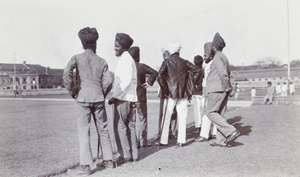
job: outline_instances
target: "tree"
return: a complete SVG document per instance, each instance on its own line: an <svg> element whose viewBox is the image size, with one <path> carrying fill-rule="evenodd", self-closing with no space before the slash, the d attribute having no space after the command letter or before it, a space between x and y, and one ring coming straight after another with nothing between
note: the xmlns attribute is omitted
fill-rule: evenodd
<svg viewBox="0 0 300 177"><path fill-rule="evenodd" d="M296 60L292 60L290 63L290 67L300 67L300 60L298 59Z"/></svg>
<svg viewBox="0 0 300 177"><path fill-rule="evenodd" d="M272 57L267 57L259 59L254 63L258 65L258 68L272 68L280 66L281 64L280 60L276 58Z"/></svg>

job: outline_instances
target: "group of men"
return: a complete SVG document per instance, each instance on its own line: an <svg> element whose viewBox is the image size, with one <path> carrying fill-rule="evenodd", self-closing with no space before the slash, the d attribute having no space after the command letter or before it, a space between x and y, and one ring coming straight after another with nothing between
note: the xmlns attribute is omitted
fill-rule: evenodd
<svg viewBox="0 0 300 177"><path fill-rule="evenodd" d="M192 97L195 104L195 116L196 114L195 124L200 136L194 140L200 142L208 140L207 134L209 133L212 122L215 126L216 141L210 145L224 147L239 135L238 131L223 118L222 114L226 111L228 96L231 90L229 63L222 51L226 44L218 32L211 43L205 44L205 61L211 65L203 72L202 65L203 60L201 56L196 56L194 60L195 65L180 57L181 44L174 42L169 43L168 48L164 53L164 60L158 72L145 64L139 63L140 51L139 47L131 47L134 41L129 35L122 33L117 33L115 39L115 54L119 59L113 78L111 75L105 60L96 54L98 34L97 29L87 27L79 31L78 35L85 50L82 54L74 55L68 63L64 71L64 80L68 90L77 103L80 158L80 166L75 170L75 174L90 174L93 161L90 142L90 136L91 116L93 118L99 138L99 142L104 166L108 168L114 168L112 145L108 129L108 124L105 106L105 100L108 93L112 93L107 104L113 105L113 128L118 152L120 156L117 162L128 163L138 160L138 148L147 146L147 109L146 88L152 85L157 77L160 88L161 108L158 138L158 145L168 146L170 123L177 117L178 130L177 145L181 148L186 142L186 130L187 106ZM140 121L141 126L136 129L136 119ZM175 136L174 129L170 132ZM149 77L146 81L146 73ZM205 106L205 112L201 109Z"/></svg>

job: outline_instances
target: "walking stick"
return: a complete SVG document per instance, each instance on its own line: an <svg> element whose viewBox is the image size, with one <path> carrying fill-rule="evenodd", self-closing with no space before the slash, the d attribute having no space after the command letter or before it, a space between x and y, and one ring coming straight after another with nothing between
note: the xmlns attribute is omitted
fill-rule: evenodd
<svg viewBox="0 0 300 177"><path fill-rule="evenodd" d="M160 145L162 134L163 129L165 121L165 118L167 110L168 102L168 98L165 98L164 101L164 105L165 105L163 109L162 124L160 128L159 134L160 134L159 142L158 145L158 151L160 149Z"/></svg>

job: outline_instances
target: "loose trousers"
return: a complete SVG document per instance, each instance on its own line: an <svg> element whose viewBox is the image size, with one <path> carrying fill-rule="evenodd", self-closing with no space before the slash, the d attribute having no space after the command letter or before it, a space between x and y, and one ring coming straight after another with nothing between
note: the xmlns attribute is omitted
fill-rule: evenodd
<svg viewBox="0 0 300 177"><path fill-rule="evenodd" d="M125 159L138 159L138 153L136 135L136 130L135 125L136 119L136 115L135 113L136 111L131 102L119 100L116 100L114 104L114 130L117 147L121 157Z"/></svg>
<svg viewBox="0 0 300 177"><path fill-rule="evenodd" d="M205 100L204 96L200 95L192 95L193 104L194 110L195 126L195 128L200 128L202 123L203 111Z"/></svg>
<svg viewBox="0 0 300 177"><path fill-rule="evenodd" d="M98 136L100 137L100 145L102 153L103 160L112 160L112 148L108 130L108 124L106 112L105 108L105 104L104 102L92 103L79 103L78 101L77 106L78 104L77 109L78 116L77 121L79 133L79 137L80 159L80 164L83 165L92 165L93 163L92 153L91 149L90 136L91 116L93 117L97 132L98 132Z"/></svg>
<svg viewBox="0 0 300 177"><path fill-rule="evenodd" d="M137 134L137 142L139 146L146 146L147 144L147 136L148 132L147 121L147 102L137 102L135 103L136 107L136 113L138 122L136 122L137 128L136 126Z"/></svg>
<svg viewBox="0 0 300 177"><path fill-rule="evenodd" d="M167 103L168 102L167 99L161 98L160 99L160 108L159 113L158 128L158 132L157 136L159 137L161 136L162 128L163 128L162 125L162 119L163 119ZM169 129L169 134L174 135L172 136L176 136L176 132L178 128L177 125L177 113L176 108L174 108L173 113L171 117L171 121Z"/></svg>
<svg viewBox="0 0 300 177"><path fill-rule="evenodd" d="M206 114L209 120L217 127L218 131L216 137L216 143L223 144L229 134L233 133L236 129L225 120L221 115L223 115L227 108L228 96L226 92L219 92L215 93L208 93L208 97L207 108L206 107L207 114Z"/></svg>
<svg viewBox="0 0 300 177"><path fill-rule="evenodd" d="M181 99L175 98L177 99L172 98L168 98L167 103L167 108L165 117L163 121L162 131L160 143L164 144L168 144L169 130L170 123L174 108L175 106L177 111L178 117L177 115L178 127L178 133L177 142L180 143L185 143L186 141L186 121L188 108L187 107L188 102L187 98L179 98Z"/></svg>

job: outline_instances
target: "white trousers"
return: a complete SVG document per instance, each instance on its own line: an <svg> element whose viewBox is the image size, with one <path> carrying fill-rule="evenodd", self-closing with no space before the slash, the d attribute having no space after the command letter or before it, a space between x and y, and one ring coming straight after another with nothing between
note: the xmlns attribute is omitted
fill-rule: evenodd
<svg viewBox="0 0 300 177"><path fill-rule="evenodd" d="M176 106L177 113L178 131L177 142L180 143L186 143L186 122L188 107L187 109L188 102L187 98L176 99L172 98L168 98L167 100L166 98L167 104L166 114L164 116L163 114L162 127L162 131L160 143L163 144L168 144L169 134L169 127L171 119L172 114L175 106Z"/></svg>
<svg viewBox="0 0 300 177"><path fill-rule="evenodd" d="M200 95L192 95L193 104L194 110L195 126L195 128L200 128L201 126L202 119L203 115L203 110L205 102L205 100L204 96Z"/></svg>
<svg viewBox="0 0 300 177"><path fill-rule="evenodd" d="M212 133L212 135L216 135L217 133L217 127L213 124L212 123L205 114L202 118L202 125L200 133L200 136L207 139L209 138L210 130L211 130L211 126L213 126Z"/></svg>

